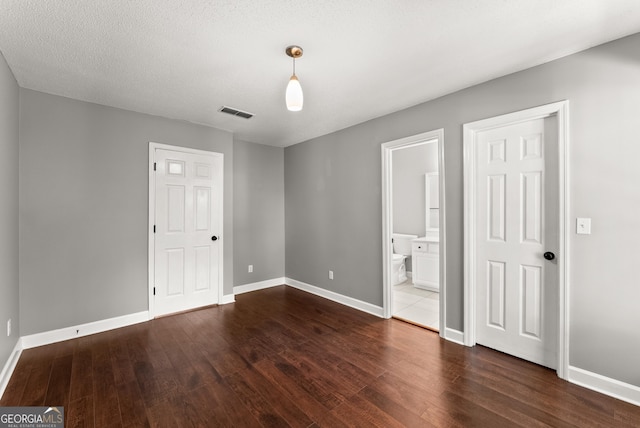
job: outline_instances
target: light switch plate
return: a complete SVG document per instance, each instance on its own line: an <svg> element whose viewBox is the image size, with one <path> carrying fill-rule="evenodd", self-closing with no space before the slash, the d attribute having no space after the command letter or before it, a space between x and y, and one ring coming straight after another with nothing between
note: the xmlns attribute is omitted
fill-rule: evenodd
<svg viewBox="0 0 640 428"><path fill-rule="evenodd" d="M591 218L577 218L576 221L576 233L579 234L591 234Z"/></svg>

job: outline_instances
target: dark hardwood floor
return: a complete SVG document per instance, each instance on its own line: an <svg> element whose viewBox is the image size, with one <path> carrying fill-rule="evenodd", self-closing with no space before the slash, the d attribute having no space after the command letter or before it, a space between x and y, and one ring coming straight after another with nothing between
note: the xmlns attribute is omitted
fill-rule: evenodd
<svg viewBox="0 0 640 428"><path fill-rule="evenodd" d="M551 370L479 346L468 348L439 339L437 334L397 320L384 320L288 287L282 286L236 296L237 303L162 318L133 326L24 351L0 404L4 406L64 405L67 427L145 426L172 427L256 426L329 427L351 426L410 427L595 426L640 426L640 408L560 380Z"/></svg>

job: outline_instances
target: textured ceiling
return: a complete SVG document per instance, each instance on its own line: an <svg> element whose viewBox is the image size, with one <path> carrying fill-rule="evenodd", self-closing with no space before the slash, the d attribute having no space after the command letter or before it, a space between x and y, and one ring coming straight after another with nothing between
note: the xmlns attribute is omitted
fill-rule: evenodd
<svg viewBox="0 0 640 428"><path fill-rule="evenodd" d="M408 107L481 82L542 63L640 31L640 0L251 0L0 0L0 48L21 87L130 110L204 124L234 132L239 139L278 146L287 146ZM304 47L304 55L295 65L306 98L303 112L289 113L284 106L284 91L293 66L283 50L292 43ZM217 111L223 104L256 114L250 121L225 115Z"/></svg>

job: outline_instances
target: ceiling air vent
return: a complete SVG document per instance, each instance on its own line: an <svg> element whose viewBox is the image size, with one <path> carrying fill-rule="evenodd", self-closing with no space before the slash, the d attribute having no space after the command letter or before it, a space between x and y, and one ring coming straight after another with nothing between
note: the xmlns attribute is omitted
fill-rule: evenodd
<svg viewBox="0 0 640 428"><path fill-rule="evenodd" d="M227 106L223 106L219 111L223 113L225 113L247 119L253 118L254 114L236 109Z"/></svg>

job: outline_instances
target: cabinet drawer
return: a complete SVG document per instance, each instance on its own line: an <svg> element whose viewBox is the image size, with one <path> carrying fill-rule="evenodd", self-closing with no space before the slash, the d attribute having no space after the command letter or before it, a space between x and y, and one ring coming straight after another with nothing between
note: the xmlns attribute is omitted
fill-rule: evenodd
<svg viewBox="0 0 640 428"><path fill-rule="evenodd" d="M412 244L412 248L413 252L424 253L439 254L439 243L435 242L422 242L420 243L414 243Z"/></svg>
<svg viewBox="0 0 640 428"><path fill-rule="evenodd" d="M421 243L413 243L412 246L412 251L415 252L427 252L428 250L428 244L423 242Z"/></svg>

